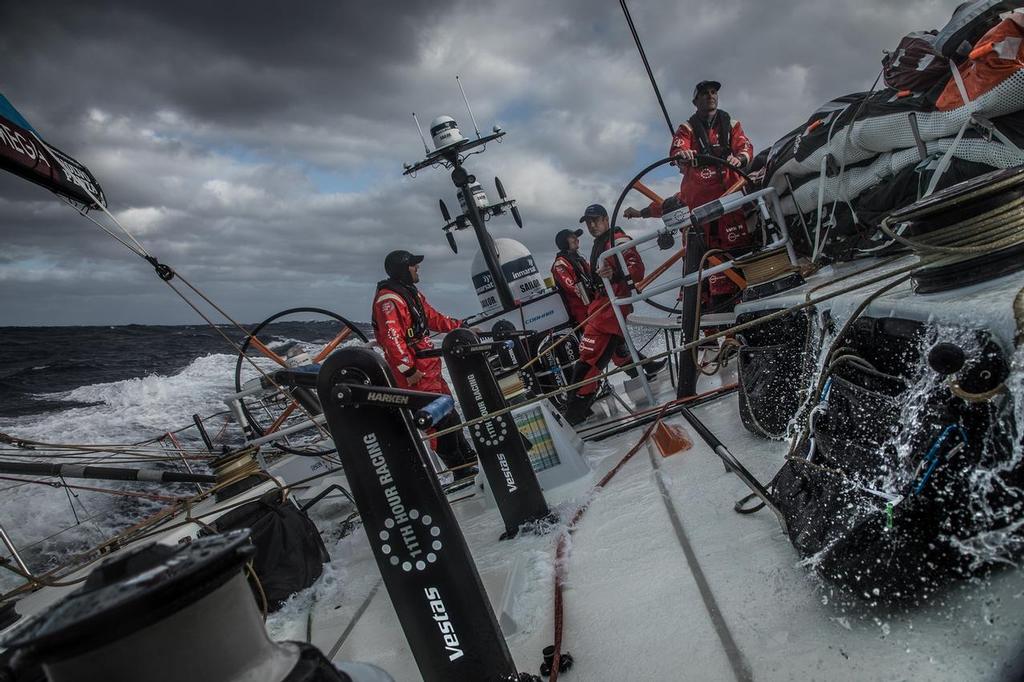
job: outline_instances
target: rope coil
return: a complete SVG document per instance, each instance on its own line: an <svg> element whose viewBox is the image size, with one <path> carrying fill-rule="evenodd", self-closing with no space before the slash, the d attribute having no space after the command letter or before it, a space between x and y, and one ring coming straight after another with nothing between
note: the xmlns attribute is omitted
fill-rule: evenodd
<svg viewBox="0 0 1024 682"><path fill-rule="evenodd" d="M916 289L920 293L930 293L961 287L999 277L1024 268L1024 174L1019 168L1006 171L995 171L943 191L889 215L880 224L881 231L893 240L921 256L945 255L950 259L946 263L924 265L913 273Z"/></svg>
<svg viewBox="0 0 1024 682"><path fill-rule="evenodd" d="M775 249L754 254L734 261L734 266L740 270L748 286L755 286L766 283L800 269L790 264L788 254L785 247Z"/></svg>

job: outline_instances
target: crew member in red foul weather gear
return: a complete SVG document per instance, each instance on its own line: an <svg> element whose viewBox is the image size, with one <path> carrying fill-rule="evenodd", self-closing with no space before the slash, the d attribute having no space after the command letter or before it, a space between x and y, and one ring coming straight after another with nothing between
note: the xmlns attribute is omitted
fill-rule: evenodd
<svg viewBox="0 0 1024 682"><path fill-rule="evenodd" d="M693 100L696 110L689 120L679 126L672 139L669 156L682 156L684 161L676 164L683 176L678 197L691 210L722 196L743 177L733 169L747 166L753 158L753 148L740 123L723 110L718 109L718 94L721 84L715 81L702 81L695 86ZM704 225L705 243L709 249L723 249L735 257L748 252L752 244L742 211L736 211ZM712 301L733 295L737 289L724 273L708 277L708 287ZM653 202L642 210L629 207L623 213L625 218L650 217L661 217L661 205ZM727 166L695 159L698 154L716 157L727 160Z"/></svg>
<svg viewBox="0 0 1024 682"><path fill-rule="evenodd" d="M590 265L579 253L579 237L584 233L582 229L573 230L565 229L556 234L555 243L559 250L551 268L552 275L568 311L571 323L575 327L583 323L587 316L588 308L594 294Z"/></svg>
<svg viewBox="0 0 1024 682"><path fill-rule="evenodd" d="M376 340L384 352L385 358L399 387L435 393L452 395L441 373L441 357L423 357L420 353L435 348L429 332L449 332L464 325L461 321L442 314L435 310L416 286L419 281L418 268L424 257L399 249L388 254L384 265L388 278L378 283L372 310L372 324ZM460 430L438 438L436 451L449 468L476 460L476 455ZM458 424L458 416L453 412L436 425L439 430ZM464 469L456 474L469 471Z"/></svg>
<svg viewBox="0 0 1024 682"><path fill-rule="evenodd" d="M575 366L571 380L572 384L598 376L611 359L619 367L632 362L616 317L611 305L600 308L609 301L602 283L595 283L593 299L588 310L589 320L586 324L580 342L580 359ZM581 219L594 239L590 261L590 271L600 277L610 279L613 292L619 298L630 295L632 285L642 280L645 270L643 262L636 249L628 249L623 254L628 271L624 273L615 257L600 258L601 254L614 246L624 244L632 239L618 227L613 231L610 227L606 209L597 203L587 207ZM574 426L586 419L590 412L590 407L597 394L599 382L592 382L570 393L567 399L565 417ZM665 364L664 360L644 365L645 374L651 380ZM621 310L624 316L632 312L632 306L623 306ZM638 376L634 367L626 372L631 376Z"/></svg>

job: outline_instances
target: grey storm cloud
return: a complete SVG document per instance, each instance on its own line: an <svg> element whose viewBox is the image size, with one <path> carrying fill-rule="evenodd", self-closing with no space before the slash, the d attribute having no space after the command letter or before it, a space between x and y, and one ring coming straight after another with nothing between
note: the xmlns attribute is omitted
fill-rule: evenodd
<svg viewBox="0 0 1024 682"><path fill-rule="evenodd" d="M475 246L467 233L459 233L460 254L452 256L441 234L437 198L457 205L447 172L426 169L414 179L401 177L401 164L419 160L423 151L409 112L417 111L423 124L442 112L455 115L465 133L473 129L453 76L460 73L483 131L498 122L509 131L506 141L467 161L493 195L492 177L500 175L527 220L522 232L505 218L490 224L494 236L519 238L547 268L556 230L575 224L583 206L596 200L612 205L626 180L668 148L667 130L617 2L587 0L500 2L256 2L174 3L137 0L128 2L6 3L0 13L1 90L49 141L88 165L107 192L110 209L154 255L175 267L241 321L258 321L281 309L301 305L326 307L354 319L365 319L384 253L400 247L427 254L423 288L439 307L463 316L479 310L468 277ZM958 3L953 0L825 2L736 0L694 1L651 0L632 3L633 16L675 123L689 115L692 83L708 77L723 81L722 106L742 122L759 150L800 123L821 101L872 86L882 53L910 31L940 27ZM0 324L195 323L196 317L152 274L152 269L49 194L12 176L0 176ZM663 172L650 183L662 193L672 192L676 179ZM637 233L656 229L652 223L629 225Z"/></svg>

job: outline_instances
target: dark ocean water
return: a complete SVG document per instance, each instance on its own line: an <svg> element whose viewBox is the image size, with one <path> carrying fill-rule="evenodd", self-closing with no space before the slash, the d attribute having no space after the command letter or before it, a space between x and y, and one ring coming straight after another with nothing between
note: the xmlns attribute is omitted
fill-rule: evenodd
<svg viewBox="0 0 1024 682"><path fill-rule="evenodd" d="M155 374L167 376L177 374L197 358L212 354L236 354L235 349L215 330L207 326L127 326L66 327L0 327L0 346L4 351L0 358L0 417L18 417L89 405L55 396L85 386L143 377ZM285 322L272 324L260 333L260 338L268 343L285 341L326 342L336 334L339 325L333 322ZM237 344L245 337L236 327L222 327L222 331ZM369 337L369 325L358 324Z"/></svg>

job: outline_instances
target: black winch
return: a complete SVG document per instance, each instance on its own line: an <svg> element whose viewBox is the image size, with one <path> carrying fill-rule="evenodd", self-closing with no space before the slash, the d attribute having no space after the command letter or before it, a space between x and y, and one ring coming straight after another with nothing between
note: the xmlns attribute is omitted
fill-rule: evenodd
<svg viewBox="0 0 1024 682"><path fill-rule="evenodd" d="M913 273L916 293L926 294L972 285L1007 275L1024 269L1024 166L1004 170L994 171L954 185L890 214L883 223L883 228L898 236L898 240L923 255L936 257L945 255L950 257L924 265Z"/></svg>
<svg viewBox="0 0 1024 682"><path fill-rule="evenodd" d="M83 586L14 632L1 644L17 651L15 669L41 665L49 682L100 680L107 682L181 682L239 682L256 679L272 682L357 682L337 669L313 646L301 643L270 641L242 569L254 554L247 529L199 539L179 548L156 544L123 552L94 570Z"/></svg>

